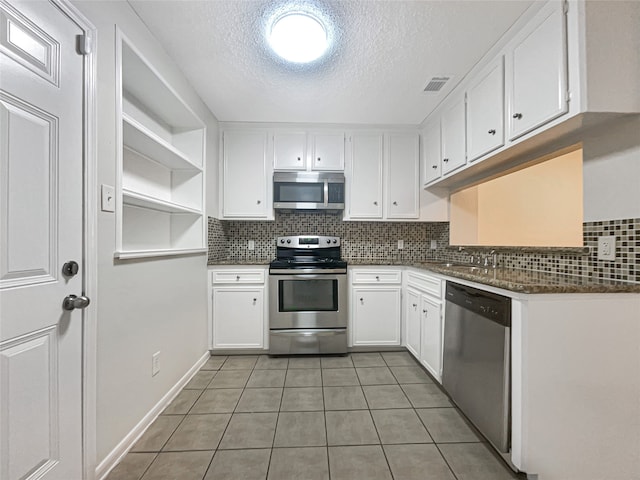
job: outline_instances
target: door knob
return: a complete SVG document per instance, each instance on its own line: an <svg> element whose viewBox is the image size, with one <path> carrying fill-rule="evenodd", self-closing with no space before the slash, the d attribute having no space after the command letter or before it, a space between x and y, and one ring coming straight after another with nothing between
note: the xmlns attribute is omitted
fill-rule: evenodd
<svg viewBox="0 0 640 480"><path fill-rule="evenodd" d="M83 309L87 307L90 303L90 299L85 296L78 296L71 294L64 298L63 303L63 309L70 311L76 309Z"/></svg>
<svg viewBox="0 0 640 480"><path fill-rule="evenodd" d="M64 264L62 268L62 273L66 276L71 277L75 276L78 272L79 270L79 266L77 262L73 261L69 261Z"/></svg>

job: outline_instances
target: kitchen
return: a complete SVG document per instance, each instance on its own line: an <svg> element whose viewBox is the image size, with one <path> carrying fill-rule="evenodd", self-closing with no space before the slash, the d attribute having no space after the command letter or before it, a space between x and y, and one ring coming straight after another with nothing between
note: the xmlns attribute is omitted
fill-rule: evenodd
<svg viewBox="0 0 640 480"><path fill-rule="evenodd" d="M276 129L269 118L255 119L247 126L236 124L247 119L212 110L200 99L202 88L185 78L188 69L177 67L177 55L166 55L172 48L161 44L162 35L172 36L172 28L152 29L151 3L143 2L75 2L75 6L93 23L98 33L94 47L97 51L96 102L97 119L95 185L120 186L122 149L117 140L135 132L137 106L120 102L116 59L124 57L135 69L136 57L144 59L174 89L154 97L167 99L178 95L183 103L185 133L181 146L197 138L205 147L194 153L202 159L185 174L188 187L175 194L184 196L189 215L196 217L206 196L206 216L184 226L187 249L200 250L191 254L146 258L128 255L127 228L112 211L96 212L96 248L94 264L97 282L92 299L94 314L94 372L86 382L96 382L92 401L89 385L88 403L94 402L94 412L84 413L89 427L85 444L85 463L98 479L106 474L203 363L211 342L208 306L209 288L204 239L209 238L209 263L265 265L275 257L275 239L284 235L338 235L342 240L342 254L352 266L359 261L382 266L393 261L404 276L405 265L424 260L468 262L471 255L489 256L491 249L476 251L468 247L461 252L449 247L448 187L456 189L496 175L499 170L518 166L507 162L513 151L504 146L481 162L453 172L428 191L420 187L429 182L422 178L417 188L421 220L397 221L384 209L380 217L347 221L334 214L274 213L267 202L271 201L272 171L265 171L256 188L240 182L235 199L242 200L264 188L263 217L225 215L223 131L248 127L263 133L267 150L273 147L266 132ZM577 32L568 27L570 45L586 41L600 70L589 64L589 95L579 99L571 97L569 116L581 125L575 126L559 117L550 121L554 128L524 133L515 146L518 160L529 161L576 144L582 143L584 246L591 248L591 254L497 251L500 266L572 273L638 282L637 258L638 178L638 116L600 121L611 112L639 112L638 102L619 105L637 93L638 65L609 66L617 61L608 48L596 49L598 35L615 34L605 28L584 39L572 38ZM304 115L276 127L286 133L314 135L375 133L384 143L390 138L421 135L423 148L432 123L448 103L438 96L428 98L419 119L411 122L400 116L375 127L366 122L366 105L352 108L363 116L343 119L320 118L316 123ZM612 230L620 233L615 248L620 257L612 264L594 259L597 238ZM616 18L620 39L632 38L635 17ZM603 342L603 358L620 351L620 339L610 331ZM138 87L123 65L121 81L144 98L149 76ZM350 202L353 160L345 147L348 206ZM128 184L127 205L149 201L136 195L135 183ZM149 235L134 229L133 244L154 241L152 228ZM390 188L380 180L380 209L392 208L385 203ZM251 96L239 96L240 111L252 111ZM620 58L636 47L622 42L617 47ZM240 14L219 27L228 35ZM124 127L120 117L123 107L134 118ZM386 172L389 152L380 154L380 169ZM151 375L152 357L159 351L157 375ZM246 181L256 181L248 168L240 172ZM578 21L569 3L569 27ZM637 385L627 385L627 396L637 395ZM193 179L201 183L206 179L206 190L193 188ZM612 375L610 388L620 388L619 378ZM507 39L493 46L496 53L507 46ZM403 283L394 283L389 290L402 293ZM471 68L486 51L479 51L467 68ZM630 436L625 440L631 449L638 437ZM471 84L471 77L463 78L460 88ZM416 78L422 91L427 77ZM218 122L217 117L232 121L233 125ZM617 370L603 360L602 368ZM527 5L509 7L523 12ZM598 295L582 294L594 302ZM613 443L615 431L605 434ZM629 358L627 367L633 367L634 356ZM606 16L606 6L596 14ZM521 297L521 307L531 300ZM327 94L312 92L325 100ZM377 98L384 105L384 94Z"/></svg>

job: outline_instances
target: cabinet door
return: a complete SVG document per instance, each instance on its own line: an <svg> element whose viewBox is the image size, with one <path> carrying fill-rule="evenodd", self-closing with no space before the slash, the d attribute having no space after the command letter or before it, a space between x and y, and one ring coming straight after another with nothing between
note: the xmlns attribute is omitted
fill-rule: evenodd
<svg viewBox="0 0 640 480"><path fill-rule="evenodd" d="M305 132L284 132L274 134L273 140L274 144L274 170L306 170L306 160L307 138Z"/></svg>
<svg viewBox="0 0 640 480"><path fill-rule="evenodd" d="M272 182L267 173L267 133L258 131L226 131L223 135L223 218L266 218L268 210L267 191L267 182Z"/></svg>
<svg viewBox="0 0 640 480"><path fill-rule="evenodd" d="M442 331L441 302L437 301L426 295L421 295L421 332L422 336L421 349L421 362L436 379L441 380L442 352Z"/></svg>
<svg viewBox="0 0 640 480"><path fill-rule="evenodd" d="M328 133L326 134L312 134L313 145L312 162L312 170L344 171L344 133Z"/></svg>
<svg viewBox="0 0 640 480"><path fill-rule="evenodd" d="M348 178L349 188L348 212L351 219L364 218L382 218L382 185L383 157L383 134L366 134L355 134L350 138L351 152L351 166Z"/></svg>
<svg viewBox="0 0 640 480"><path fill-rule="evenodd" d="M441 174L441 159L442 161L441 151L440 122L438 121L427 126L424 132L423 139L422 185L425 185L436 179L440 178Z"/></svg>
<svg viewBox="0 0 640 480"><path fill-rule="evenodd" d="M562 2L549 2L529 25L518 36L510 53L508 68L510 79L508 83L508 116L509 136L512 140L531 131L568 111L567 90L565 19Z"/></svg>
<svg viewBox="0 0 640 480"><path fill-rule="evenodd" d="M352 289L352 335L353 345L400 345L400 309L401 287L358 287Z"/></svg>
<svg viewBox="0 0 640 480"><path fill-rule="evenodd" d="M405 311L406 325L405 340L407 349L419 360L421 359L421 344L422 340L421 335L421 314L420 293L408 288L405 301Z"/></svg>
<svg viewBox="0 0 640 480"><path fill-rule="evenodd" d="M247 288L229 287L214 287L212 296L213 348L263 348L264 342L264 334L263 287Z"/></svg>
<svg viewBox="0 0 640 480"><path fill-rule="evenodd" d="M460 98L447 109L443 113L441 120L442 162L442 175L446 174L466 164L465 123L465 105L464 98Z"/></svg>
<svg viewBox="0 0 640 480"><path fill-rule="evenodd" d="M419 176L419 135L415 134L392 133L388 135L388 156L386 172L387 181L386 210L386 216L391 219L404 218L418 218L419 212L418 192Z"/></svg>
<svg viewBox="0 0 640 480"><path fill-rule="evenodd" d="M501 56L490 65L467 90L467 112L466 116L467 132L467 142L468 160L472 161L504 145L504 78L503 57Z"/></svg>

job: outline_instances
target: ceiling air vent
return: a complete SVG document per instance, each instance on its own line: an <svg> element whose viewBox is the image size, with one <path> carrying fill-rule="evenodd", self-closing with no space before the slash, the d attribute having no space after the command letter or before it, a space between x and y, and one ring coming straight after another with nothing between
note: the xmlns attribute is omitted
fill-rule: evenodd
<svg viewBox="0 0 640 480"><path fill-rule="evenodd" d="M424 89L424 92L434 93L439 92L450 79L450 77L433 77L429 82Z"/></svg>

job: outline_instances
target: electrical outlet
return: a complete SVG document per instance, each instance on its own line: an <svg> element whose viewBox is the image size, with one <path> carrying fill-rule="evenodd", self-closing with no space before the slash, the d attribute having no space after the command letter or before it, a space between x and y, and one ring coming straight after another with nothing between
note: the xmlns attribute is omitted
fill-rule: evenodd
<svg viewBox="0 0 640 480"><path fill-rule="evenodd" d="M436 250L437 248L437 240L431 240L430 243L430 249L432 250Z"/></svg>
<svg viewBox="0 0 640 480"><path fill-rule="evenodd" d="M616 236L599 236L598 239L598 247L597 256L598 260L605 260L614 261L616 257Z"/></svg>
<svg viewBox="0 0 640 480"><path fill-rule="evenodd" d="M159 373L160 369L160 350L152 355L152 377L157 375Z"/></svg>
<svg viewBox="0 0 640 480"><path fill-rule="evenodd" d="M402 249L404 248L404 240L398 240L397 245L397 249L401 250Z"/></svg>
<svg viewBox="0 0 640 480"><path fill-rule="evenodd" d="M103 184L101 186L101 210L105 212L115 212L115 193L114 188L115 187Z"/></svg>
<svg viewBox="0 0 640 480"><path fill-rule="evenodd" d="M248 247L247 245L248 250L252 251L255 250L255 241L253 240L248 240Z"/></svg>

